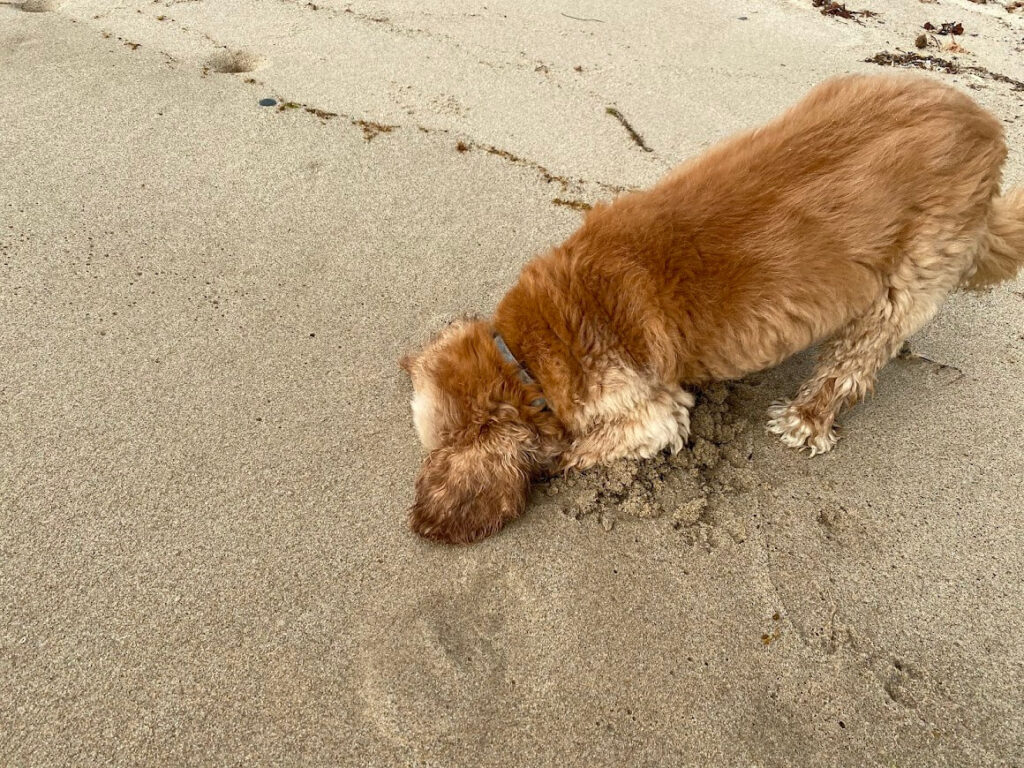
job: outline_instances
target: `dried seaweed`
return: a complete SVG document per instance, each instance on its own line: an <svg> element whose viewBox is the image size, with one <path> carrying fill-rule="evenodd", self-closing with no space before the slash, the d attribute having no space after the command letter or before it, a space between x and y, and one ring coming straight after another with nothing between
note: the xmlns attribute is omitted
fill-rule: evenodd
<svg viewBox="0 0 1024 768"><path fill-rule="evenodd" d="M939 35L964 35L964 29L961 22L944 22L937 28L930 22L926 22L923 26L924 29Z"/></svg>
<svg viewBox="0 0 1024 768"><path fill-rule="evenodd" d="M979 66L964 66L955 61L931 55L923 55L911 52L880 52L864 61L883 66L895 66L945 72L951 74L959 74L963 73L972 74L1011 85L1014 91L1024 91L1024 82Z"/></svg>
<svg viewBox="0 0 1024 768"><path fill-rule="evenodd" d="M856 10L848 9L844 3L835 2L834 0L812 0L812 6L820 9L822 15L837 17L856 21L860 18L873 17L878 15L877 13L869 10Z"/></svg>
<svg viewBox="0 0 1024 768"><path fill-rule="evenodd" d="M627 132L632 140L639 148L645 152L651 152L653 151L645 142L643 138L635 129L623 114L616 107L610 106L606 108L606 113L616 118Z"/></svg>
<svg viewBox="0 0 1024 768"><path fill-rule="evenodd" d="M587 211L591 210L593 206L586 202L577 200L561 198L557 197L552 199L552 203L559 206L566 207L579 211Z"/></svg>

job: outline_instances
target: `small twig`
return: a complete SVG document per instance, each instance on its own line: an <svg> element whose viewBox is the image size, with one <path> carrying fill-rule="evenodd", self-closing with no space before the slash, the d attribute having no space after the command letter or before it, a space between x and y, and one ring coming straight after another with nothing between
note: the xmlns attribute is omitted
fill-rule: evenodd
<svg viewBox="0 0 1024 768"><path fill-rule="evenodd" d="M653 150L647 145L642 137L633 127L622 113L616 107L610 106L606 108L606 112L616 118L629 134L633 141L645 152L652 152Z"/></svg>
<svg viewBox="0 0 1024 768"><path fill-rule="evenodd" d="M584 22L591 22L604 23L604 20L595 18L579 17L573 16L565 13L561 13L562 16L572 19Z"/></svg>
<svg viewBox="0 0 1024 768"><path fill-rule="evenodd" d="M962 370L955 366L937 361L924 355L914 352L911 348L909 342L905 342L897 354L897 359L908 360L916 360L926 362L937 367L937 372L943 370L952 370L959 374L961 378L965 375Z"/></svg>

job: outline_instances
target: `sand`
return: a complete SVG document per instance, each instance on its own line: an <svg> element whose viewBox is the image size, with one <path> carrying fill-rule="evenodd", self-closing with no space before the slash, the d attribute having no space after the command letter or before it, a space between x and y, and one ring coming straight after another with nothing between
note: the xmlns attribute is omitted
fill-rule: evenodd
<svg viewBox="0 0 1024 768"><path fill-rule="evenodd" d="M846 416L837 451L809 461L763 432L766 406L793 391L812 361L803 354L772 371L699 394L693 446L681 455L619 465L537 486L527 513L499 535L466 549L437 546L413 537L403 522L421 456L408 413L409 387L395 361L452 315L492 309L527 258L572 232L587 204L654 179L726 134L768 119L828 74L880 70L869 58L906 51L960 63L932 74L962 86L1004 121L1012 150L1006 180L1024 184L1024 11L960 0L861 0L848 6L880 15L850 19L824 15L807 0L563 4L229 0L0 2L0 617L0 765L650 766L1019 765L1024 749L1024 504L1024 283L955 298L882 374L876 396ZM963 23L956 53L945 35L913 47L925 21Z"/></svg>
<svg viewBox="0 0 1024 768"><path fill-rule="evenodd" d="M554 478L540 486L543 492L559 501L563 513L578 521L594 514L605 531L612 531L620 514L642 519L654 519L669 516L675 530L683 530L686 544L700 542L706 549L716 544L719 530L726 530L739 543L745 539L746 513L723 516L724 512L757 504L757 495L744 499L744 505L737 504L735 497L757 490L759 485L753 461L754 443L751 423L733 413L737 398L726 383L707 387L691 414L691 439L687 449L672 455L666 453L648 460L622 460L608 467L599 467Z"/></svg>

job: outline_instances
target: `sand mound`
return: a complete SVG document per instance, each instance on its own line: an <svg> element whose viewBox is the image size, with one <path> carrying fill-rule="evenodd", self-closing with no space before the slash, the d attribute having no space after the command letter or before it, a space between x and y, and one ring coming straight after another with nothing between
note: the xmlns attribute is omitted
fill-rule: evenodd
<svg viewBox="0 0 1024 768"><path fill-rule="evenodd" d="M208 61L206 66L213 71L218 73L233 74L247 73L256 70L262 61L261 57L251 52L238 50L223 49L214 54Z"/></svg>
<svg viewBox="0 0 1024 768"><path fill-rule="evenodd" d="M670 516L675 529L681 531L689 543L701 543L713 548L721 539L721 530L739 542L745 538L745 521L730 502L731 498L755 489L759 485L752 468L753 438L751 423L730 408L738 385L714 384L698 394L696 404L691 414L691 437L687 448L673 456L663 454L648 460L623 460L606 467L599 467L549 480L542 490L561 507L563 513L577 519L592 517L609 531L622 516L650 519Z"/></svg>

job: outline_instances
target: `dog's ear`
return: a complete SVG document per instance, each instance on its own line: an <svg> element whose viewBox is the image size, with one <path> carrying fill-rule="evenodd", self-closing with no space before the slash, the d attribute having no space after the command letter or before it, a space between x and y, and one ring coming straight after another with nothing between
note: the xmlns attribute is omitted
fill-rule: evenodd
<svg viewBox="0 0 1024 768"><path fill-rule="evenodd" d="M401 369L411 376L412 368L416 360L416 356L411 353L406 353L401 356L398 362Z"/></svg>
<svg viewBox="0 0 1024 768"><path fill-rule="evenodd" d="M431 452L426 460L416 481L415 500L409 514L411 528L424 537L448 543L467 544L490 535L523 512L529 491L530 475L526 458L514 450L509 454L507 444L483 445L476 443L461 447L444 446Z"/></svg>

